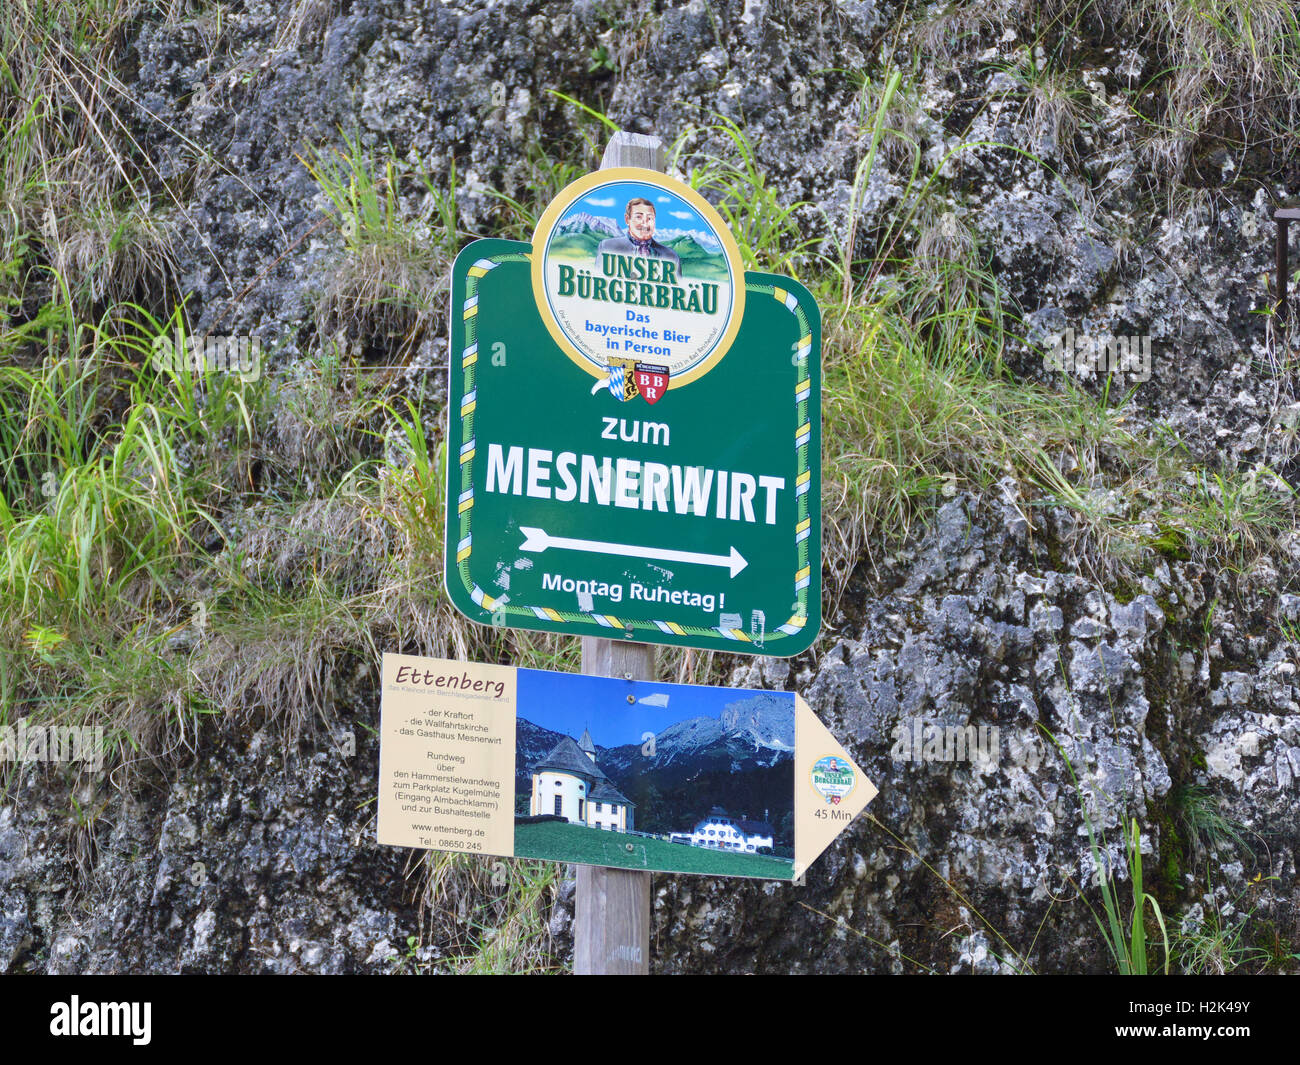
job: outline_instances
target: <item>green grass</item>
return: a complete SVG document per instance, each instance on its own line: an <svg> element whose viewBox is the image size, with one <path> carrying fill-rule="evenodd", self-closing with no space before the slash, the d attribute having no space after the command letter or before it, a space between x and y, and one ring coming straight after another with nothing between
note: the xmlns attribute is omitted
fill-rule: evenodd
<svg viewBox="0 0 1300 1065"><path fill-rule="evenodd" d="M398 972L419 969L413 963L421 939L446 960L428 966L422 971L468 974L544 974L562 971L549 930L550 912L560 890L561 868L552 862L501 859L451 852L429 851L423 859L424 878L421 894L421 935L408 938L406 956L393 959Z"/></svg>
<svg viewBox="0 0 1300 1065"><path fill-rule="evenodd" d="M725 156L683 157L681 143L691 131L685 131L673 151L679 164L686 166L688 185L709 196L737 243L745 269L787 274L796 274L798 261L819 241L802 233L797 220L798 212L807 204L786 202L769 182L756 157L747 134L732 120L720 116L709 131L728 142L734 150Z"/></svg>
<svg viewBox="0 0 1300 1065"><path fill-rule="evenodd" d="M355 137L343 136L343 148L319 149L304 163L329 202L327 213L343 240L345 252L317 305L316 324L321 337L343 332L357 342L380 336L398 350L390 361L397 362L415 350L422 338L437 320L437 309L445 293L444 269L455 251L458 235L453 169L451 190L443 193L426 174L422 175L433 206L431 219L409 218L403 207L401 185L414 195L418 176L407 175L390 148L382 158L374 159Z"/></svg>
<svg viewBox="0 0 1300 1065"><path fill-rule="evenodd" d="M60 616L99 613L136 592L141 584L160 585L171 560L190 549L205 515L195 498L195 485L181 465L166 414L148 402L135 404L92 453L83 453L62 407L46 426L56 429L57 438L10 452L4 476L18 510L0 495L0 528L5 538L0 590L23 616L44 624ZM19 397L10 409L80 401L73 387L51 386L50 380L12 367L0 372L0 390L9 383ZM20 474L36 472L42 459L46 461L38 482L45 498L40 505L21 506Z"/></svg>
<svg viewBox="0 0 1300 1065"><path fill-rule="evenodd" d="M1248 930L1254 916L1253 907L1244 914L1228 917L1221 913L1216 901L1205 905L1204 915L1198 920L1185 920L1172 937L1171 950L1177 970L1186 975L1223 975L1244 969L1253 969L1256 973L1275 960L1271 952L1249 941ZM1234 907L1242 901L1249 887L1234 902ZM1207 897L1214 899L1212 886Z"/></svg>
<svg viewBox="0 0 1300 1065"><path fill-rule="evenodd" d="M515 825L515 856L553 861L634 869L785 880L791 879L793 866L790 861L763 855L724 852L558 822Z"/></svg>
<svg viewBox="0 0 1300 1065"><path fill-rule="evenodd" d="M1271 146L1277 151L1293 140L1300 125L1291 91L1300 75L1300 17L1290 0L1130 0L1127 6L1128 24L1152 35L1161 45L1166 63L1138 93L1134 111L1150 124L1148 152L1177 179L1192 164L1197 141L1212 140L1235 151ZM1140 101L1153 96L1163 104L1152 114Z"/></svg>
<svg viewBox="0 0 1300 1065"><path fill-rule="evenodd" d="M1171 959L1170 942L1162 909L1158 901L1144 886L1141 835L1137 819L1129 819L1123 826L1123 859L1129 885L1130 902L1127 907L1122 899L1118 875L1110 859L1110 852L1103 829L1095 825L1073 765L1060 742L1040 725L1040 729L1061 755L1079 802L1094 869L1095 883L1103 907L1100 914L1081 889L1080 897L1091 914L1119 975L1149 975L1157 959L1148 943L1148 913L1159 932L1163 949L1163 972L1168 975Z"/></svg>
<svg viewBox="0 0 1300 1065"><path fill-rule="evenodd" d="M1186 785L1176 789L1171 798L1171 805L1178 821L1193 849L1204 854L1213 853L1220 845L1230 844L1239 851L1249 854L1249 848L1243 835L1244 827L1223 814L1220 798L1199 785Z"/></svg>

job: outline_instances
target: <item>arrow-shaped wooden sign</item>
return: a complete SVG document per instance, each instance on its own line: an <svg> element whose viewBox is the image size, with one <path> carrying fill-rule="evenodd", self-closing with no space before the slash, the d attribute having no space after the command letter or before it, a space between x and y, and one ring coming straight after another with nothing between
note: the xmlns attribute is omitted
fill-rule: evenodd
<svg viewBox="0 0 1300 1065"><path fill-rule="evenodd" d="M385 654L383 676L378 841L384 844L544 859L619 868L784 880L797 878L872 799L877 791L798 694L629 680Z"/></svg>

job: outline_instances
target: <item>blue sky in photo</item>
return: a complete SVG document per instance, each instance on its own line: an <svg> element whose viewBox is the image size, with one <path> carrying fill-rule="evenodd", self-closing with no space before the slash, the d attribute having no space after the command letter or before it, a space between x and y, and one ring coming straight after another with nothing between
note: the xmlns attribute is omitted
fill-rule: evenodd
<svg viewBox="0 0 1300 1065"><path fill-rule="evenodd" d="M727 705L760 694L783 695L793 703L793 694L789 693L624 680L520 668L517 675L517 715L535 724L577 738L588 728L596 745L608 748L641 741L645 731L658 733L673 723L697 717L718 718ZM637 702L629 705L627 695L635 695Z"/></svg>
<svg viewBox="0 0 1300 1065"><path fill-rule="evenodd" d="M632 198L644 198L656 203L656 229L697 229L712 233L712 229L694 209L678 197L663 190L635 182L615 182L591 191L575 202L563 215L561 221L576 213L585 213L610 219L623 229L626 203Z"/></svg>

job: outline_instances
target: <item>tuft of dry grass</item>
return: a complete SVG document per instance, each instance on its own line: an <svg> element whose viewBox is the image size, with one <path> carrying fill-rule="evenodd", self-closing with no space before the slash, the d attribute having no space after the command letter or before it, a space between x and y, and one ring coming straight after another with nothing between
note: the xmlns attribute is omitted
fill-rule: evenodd
<svg viewBox="0 0 1300 1065"><path fill-rule="evenodd" d="M392 153L376 164L355 138L344 137L344 148L318 152L305 164L320 187L328 205L327 210L343 240L345 250L316 308L317 335L328 341L380 338L394 351L388 361L395 364L414 352L423 338L440 324L440 312L447 290L449 260L445 259L426 222L406 219L399 193L399 166Z"/></svg>
<svg viewBox="0 0 1300 1065"><path fill-rule="evenodd" d="M175 279L171 230L152 203L158 191L169 196L156 168L131 133L126 104L129 98L114 73L129 25L145 11L162 18L172 17L181 5L137 0L79 0L75 4L12 0L0 8L0 82L8 88L0 98L0 262L15 257L30 265L43 244L44 258L68 293L96 303L131 297ZM14 296L21 299L58 293L57 281L23 274Z"/></svg>
<svg viewBox="0 0 1300 1065"><path fill-rule="evenodd" d="M437 941L453 972L469 974L542 973L562 971L550 932L550 917L559 894L563 867L555 862L495 858L431 850L424 855L421 900L422 931L426 939Z"/></svg>
<svg viewBox="0 0 1300 1065"><path fill-rule="evenodd" d="M911 34L911 42L921 55L928 57L930 61L949 62L956 56L970 51L974 46L989 39L991 34L1003 24L1006 14L1005 5L998 3L964 3L959 0L937 8L933 13L921 19Z"/></svg>
<svg viewBox="0 0 1300 1065"><path fill-rule="evenodd" d="M1158 113L1147 116L1152 128L1143 146L1146 157L1162 168L1167 180L1180 178L1192 163L1199 142L1207 136L1236 150L1270 148L1284 153L1300 131L1300 100L1294 90L1300 78L1300 14L1291 0L1115 0L1109 6L1121 16L1127 28L1158 41L1165 54L1163 68L1154 80L1164 96Z"/></svg>
<svg viewBox="0 0 1300 1065"><path fill-rule="evenodd" d="M69 209L57 218L47 211L43 233L52 268L73 290L97 306L149 299L154 292L172 290L180 278L176 257L174 224L153 214L147 206L134 204L117 210L101 197L88 205Z"/></svg>

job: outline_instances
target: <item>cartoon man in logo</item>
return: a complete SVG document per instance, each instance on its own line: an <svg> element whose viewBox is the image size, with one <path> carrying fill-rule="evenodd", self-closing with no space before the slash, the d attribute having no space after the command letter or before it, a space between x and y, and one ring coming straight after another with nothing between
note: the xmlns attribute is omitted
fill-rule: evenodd
<svg viewBox="0 0 1300 1065"><path fill-rule="evenodd" d="M628 201L625 210L625 221L627 225L627 236L610 237L598 244L597 255L610 254L640 256L670 260L679 270L681 265L679 256L675 251L655 241L656 211L652 201L642 198L634 198Z"/></svg>
<svg viewBox="0 0 1300 1065"><path fill-rule="evenodd" d="M842 768L836 758L832 757L828 761L827 770L829 773L838 774L842 772ZM828 801L832 804L839 804L841 800L841 795L837 794L832 794L828 796Z"/></svg>

